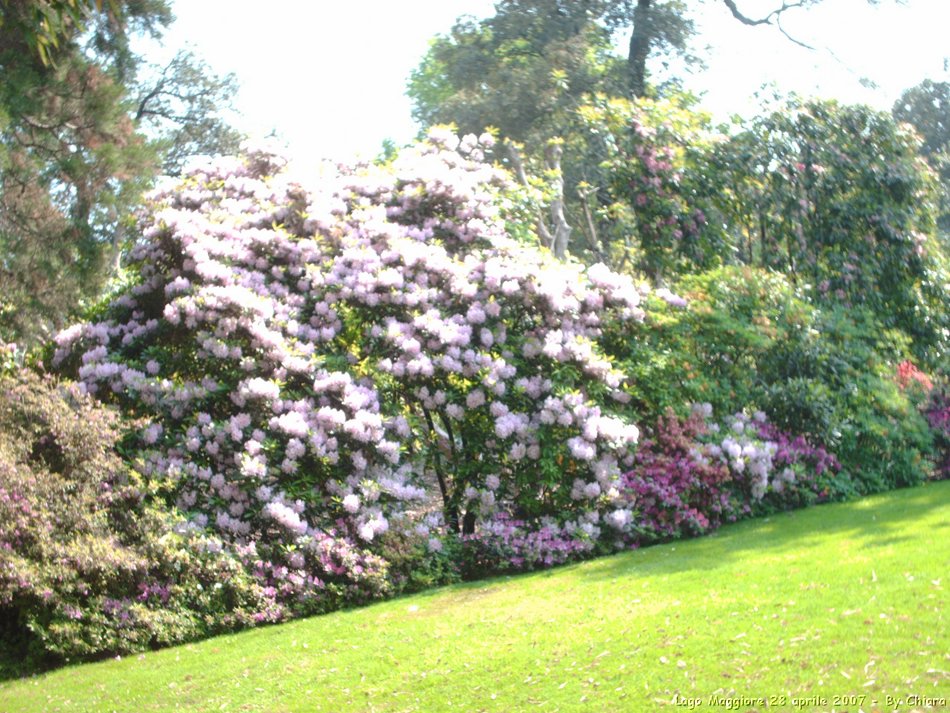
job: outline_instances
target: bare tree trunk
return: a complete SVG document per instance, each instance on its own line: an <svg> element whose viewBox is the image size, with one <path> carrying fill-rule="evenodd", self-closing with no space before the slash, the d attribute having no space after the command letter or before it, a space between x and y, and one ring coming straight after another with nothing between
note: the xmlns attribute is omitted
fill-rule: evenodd
<svg viewBox="0 0 950 713"><path fill-rule="evenodd" d="M549 142L545 155L545 169L554 176L552 185L554 195L549 209L553 227L549 227L541 214L537 215L537 231L541 244L550 249L560 259L564 259L567 254L572 227L568 224L565 213L564 182L560 162L562 151L559 140L554 139ZM507 150L519 182L527 187L529 183L520 153L514 144L508 142Z"/></svg>
<svg viewBox="0 0 950 713"><path fill-rule="evenodd" d="M651 35L650 20L651 0L638 0L633 17L633 29L629 45L628 60L628 74L631 95L638 98L645 96L646 88L646 63L650 50Z"/></svg>
<svg viewBox="0 0 950 713"><path fill-rule="evenodd" d="M515 170L516 176L521 184L527 187L529 184L520 153L517 147L512 142L507 142L506 144L509 157ZM553 242L553 238L541 214L539 214L536 223L536 229L538 234L539 242L546 247L551 248Z"/></svg>
<svg viewBox="0 0 950 713"><path fill-rule="evenodd" d="M564 181L560 163L560 159L563 151L558 142L553 141L548 144L546 152L546 167L554 176L554 197L551 204L550 210L552 221L554 225L554 234L551 248L557 258L562 259L566 258L572 228L567 222L564 209L565 204L564 195Z"/></svg>
<svg viewBox="0 0 950 713"><path fill-rule="evenodd" d="M598 234L596 224L588 201L591 195L596 194L596 187L586 185L577 187L577 194L580 199L586 225L585 235L589 249L601 259L604 259L603 247Z"/></svg>

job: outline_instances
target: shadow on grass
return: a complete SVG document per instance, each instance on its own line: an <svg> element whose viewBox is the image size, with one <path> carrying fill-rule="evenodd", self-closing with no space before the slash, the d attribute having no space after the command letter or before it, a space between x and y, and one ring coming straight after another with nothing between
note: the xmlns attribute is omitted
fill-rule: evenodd
<svg viewBox="0 0 950 713"><path fill-rule="evenodd" d="M424 601L449 594L460 604L476 604L512 580L546 580L574 570L586 580L607 581L634 574L642 576L674 574L691 570L713 571L743 557L749 552L763 553L803 552L821 545L828 538L845 534L864 548L872 551L916 538L904 532L910 517L927 515L943 507L940 519L930 527L941 530L950 527L950 480L887 493L845 503L822 505L728 525L717 531L702 537L649 546L635 552L617 554L532 572L505 574L403 594L387 600L376 600L329 613L325 616L357 616L367 605L395 603L407 598ZM22 662L0 650L0 683L30 675L44 673L47 669L25 669ZM246 632L239 632L211 638L225 642ZM300 619L280 626L302 625L306 619ZM263 632L273 627L260 627L256 631Z"/></svg>
<svg viewBox="0 0 950 713"><path fill-rule="evenodd" d="M915 538L905 533L908 519L914 516L923 516L945 507L940 520L930 527L941 530L950 526L950 482L945 480L843 503L826 504L726 525L722 529L701 537L644 547L637 554L606 557L586 563L585 577L609 579L632 573L652 574L681 572L692 569L714 570L742 558L749 552L780 555L786 552L804 552L820 546L829 539L846 535L863 549L876 550Z"/></svg>
<svg viewBox="0 0 950 713"><path fill-rule="evenodd" d="M583 578L593 580L611 580L632 574L643 575L674 574L691 570L715 570L742 558L749 552L780 555L786 552L803 552L821 546L826 540L846 534L864 550L874 551L916 538L904 532L909 518L915 515L922 516L940 508L947 508L943 518L930 527L942 529L950 526L950 481L934 482L842 503L830 503L725 525L721 529L700 537L647 545L635 552L619 553L530 572L502 574L400 596L427 599L452 591L454 597L473 602L490 595L494 589L512 580L547 579L565 572L581 569Z"/></svg>

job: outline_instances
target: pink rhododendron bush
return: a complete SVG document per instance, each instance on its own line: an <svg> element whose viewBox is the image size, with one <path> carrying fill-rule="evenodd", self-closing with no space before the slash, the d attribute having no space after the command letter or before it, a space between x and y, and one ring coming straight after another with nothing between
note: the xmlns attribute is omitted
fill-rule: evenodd
<svg viewBox="0 0 950 713"><path fill-rule="evenodd" d="M621 472L632 464L639 429L623 415L625 377L597 345L602 334L642 320L641 293L629 279L602 267L565 263L509 237L521 212L510 178L481 159L490 137L458 139L447 133L436 133L386 167L365 165L341 170L308 189L289 179L278 158L262 151L190 172L176 188L155 194L131 260L132 285L101 311L98 320L72 327L57 336L54 365L101 399L151 422L140 434L140 468L149 479L171 486L189 531L207 547L208 536L243 562L271 599L268 617L315 611L387 592L400 577L393 563L447 557L457 534L494 541L515 526L532 545L524 564L551 563L591 551L599 540L620 543L632 524Z"/></svg>

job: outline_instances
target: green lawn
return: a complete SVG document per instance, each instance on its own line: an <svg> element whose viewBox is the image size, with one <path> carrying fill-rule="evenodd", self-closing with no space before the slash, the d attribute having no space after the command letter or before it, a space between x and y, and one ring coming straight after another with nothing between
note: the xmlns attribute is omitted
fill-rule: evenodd
<svg viewBox="0 0 950 713"><path fill-rule="evenodd" d="M334 711L622 711L689 710L693 698L700 710L897 710L919 710L948 708L939 699L950 700L950 625L946 611L950 586L950 481L845 504L820 507L731 526L710 537L651 548L545 572L450 587L371 606L120 660L67 668L43 676L0 684L0 711Z"/></svg>

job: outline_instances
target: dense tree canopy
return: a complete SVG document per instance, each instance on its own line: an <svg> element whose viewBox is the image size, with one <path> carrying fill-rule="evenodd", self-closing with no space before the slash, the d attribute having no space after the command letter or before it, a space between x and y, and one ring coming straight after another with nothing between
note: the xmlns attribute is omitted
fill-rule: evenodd
<svg viewBox="0 0 950 713"><path fill-rule="evenodd" d="M905 91L895 103L892 112L896 119L911 124L922 139L921 152L940 179L940 204L938 224L946 245L950 248L950 82L935 82L928 79Z"/></svg>
<svg viewBox="0 0 950 713"><path fill-rule="evenodd" d="M141 72L141 59L130 48L133 37L142 33L157 35L172 20L168 4L158 0L98 3L62 2L4 2L0 27L0 235L0 339L33 342L58 325L86 298L96 296L122 247L123 223L159 169L175 170L187 153L212 153L235 148L235 134L213 113L233 92L233 79L214 77L205 66L188 54L180 55L153 81L154 73Z"/></svg>
<svg viewBox="0 0 950 713"><path fill-rule="evenodd" d="M467 18L460 19L447 37L436 38L426 56L409 81L409 93L414 103L413 115L422 126L453 122L461 131L478 133L490 126L497 127L505 138L528 142L564 131L565 113L577 105L583 95L619 81L616 64L610 58L610 39L607 31L590 12L589 3L560 3L555 12L549 12L551 1L523 1L499 3L496 16L480 22Z"/></svg>

